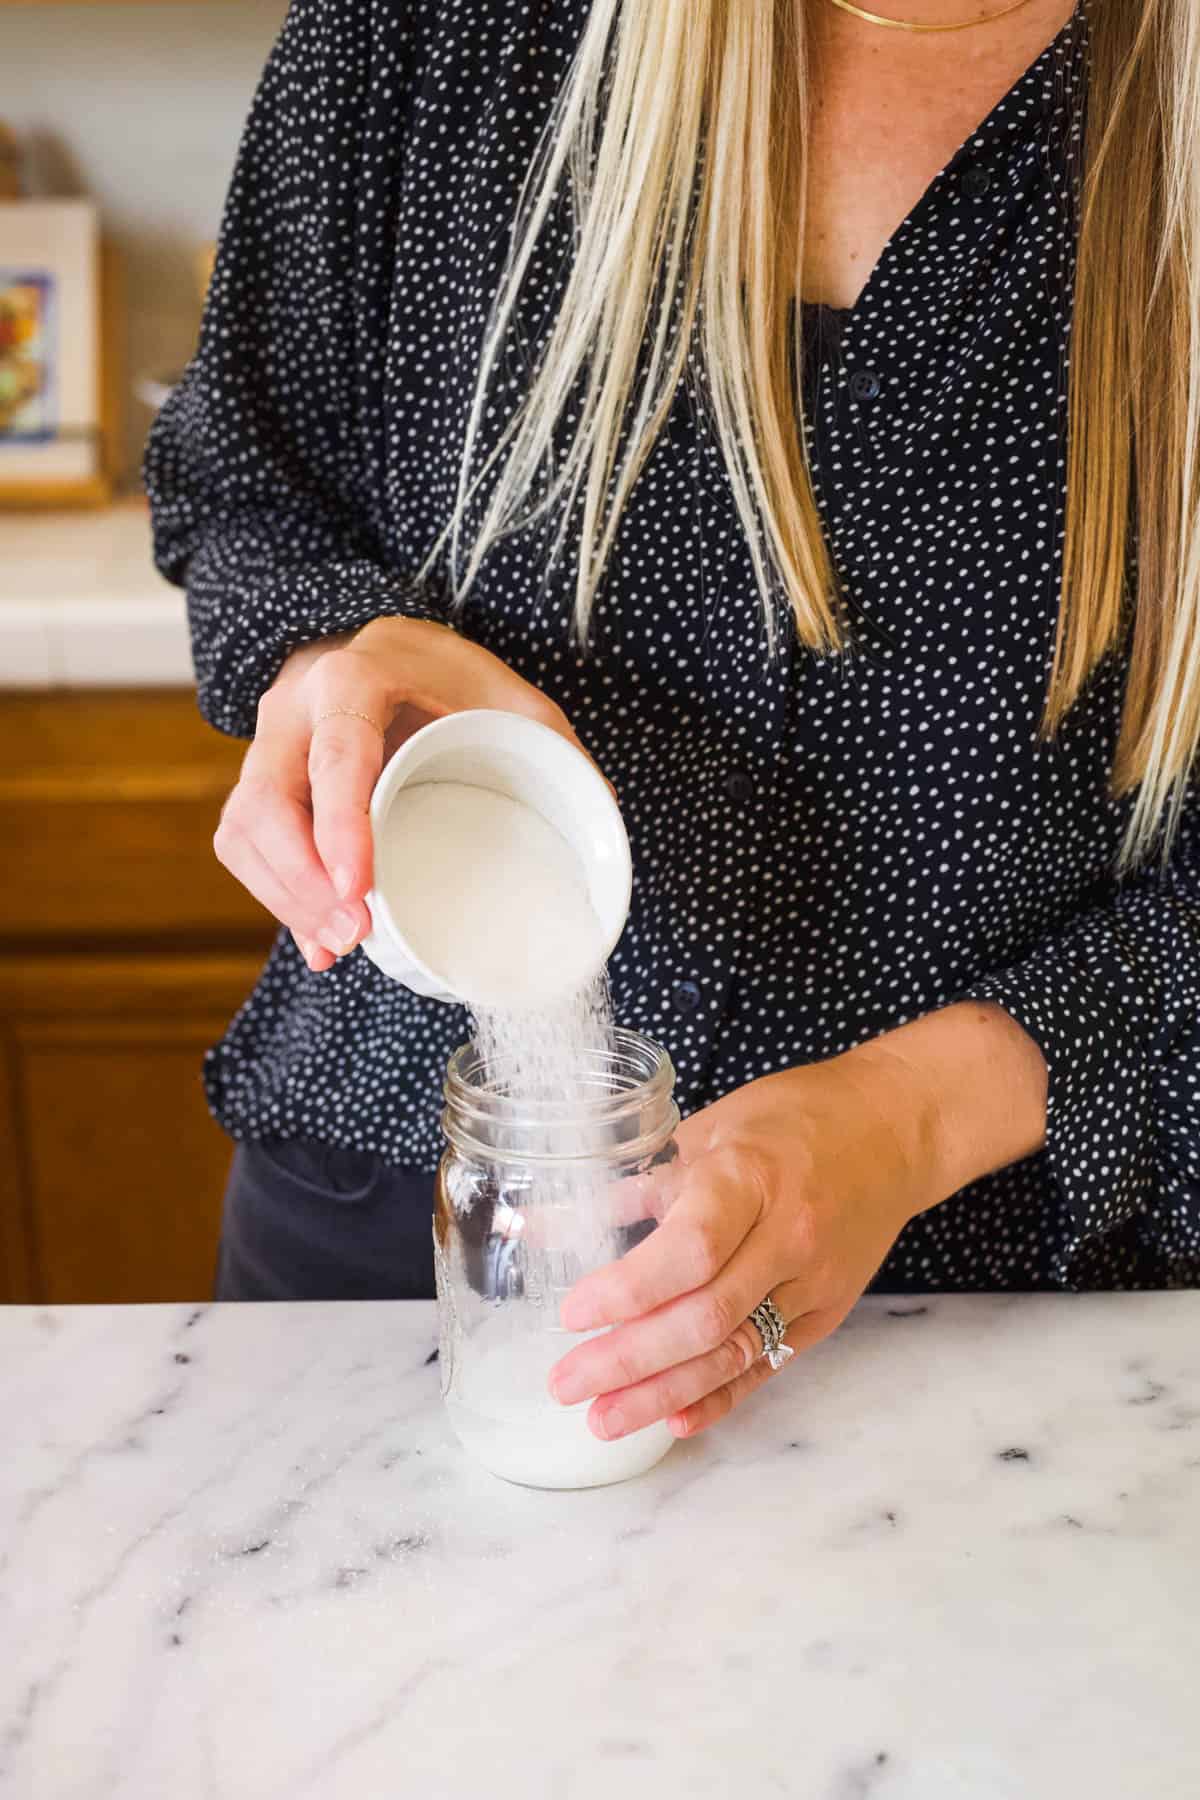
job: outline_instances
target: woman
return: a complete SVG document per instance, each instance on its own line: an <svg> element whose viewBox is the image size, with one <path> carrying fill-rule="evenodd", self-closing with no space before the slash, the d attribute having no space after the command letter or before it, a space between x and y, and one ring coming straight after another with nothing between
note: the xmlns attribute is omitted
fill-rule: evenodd
<svg viewBox="0 0 1200 1800"><path fill-rule="evenodd" d="M1200 29L1191 0L699 0L295 0L241 146L199 353L153 435L147 465L161 569L188 589L203 712L217 728L254 739L217 835L217 854L285 924L257 990L207 1064L213 1109L239 1142L227 1203L219 1290L226 1298L429 1292L428 1220L441 1075L465 1019L388 982L359 951L371 868L366 802L385 753L421 720L466 706L507 706L578 736L619 791L636 858L634 913L610 968L618 1020L667 1041L679 1069L688 1183L659 1232L574 1290L567 1325L620 1324L560 1363L554 1389L609 1437L665 1416L680 1435L703 1429L771 1375L773 1323L796 1351L829 1333L865 1289L1136 1287L1191 1284L1200 1270L1200 856L1190 775L1200 723L1200 246Z"/></svg>

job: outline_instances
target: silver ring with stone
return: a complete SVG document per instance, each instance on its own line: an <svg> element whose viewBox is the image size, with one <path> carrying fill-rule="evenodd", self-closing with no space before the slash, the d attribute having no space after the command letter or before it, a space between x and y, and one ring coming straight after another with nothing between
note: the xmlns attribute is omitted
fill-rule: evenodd
<svg viewBox="0 0 1200 1800"><path fill-rule="evenodd" d="M773 1371L779 1371L794 1354L794 1350L783 1342L787 1327L787 1323L773 1300L768 1296L750 1314L749 1321L758 1333L762 1342L761 1356L766 1357Z"/></svg>

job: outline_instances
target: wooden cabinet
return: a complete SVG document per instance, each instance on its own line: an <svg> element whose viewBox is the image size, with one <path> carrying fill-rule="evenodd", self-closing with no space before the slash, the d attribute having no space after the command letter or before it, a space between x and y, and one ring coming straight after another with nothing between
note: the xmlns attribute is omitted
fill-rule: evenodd
<svg viewBox="0 0 1200 1800"><path fill-rule="evenodd" d="M204 727L189 693L0 695L0 827L6 864L0 902L0 1300L56 1303L206 1298L209 1291L229 1144L207 1114L200 1078L201 1056L250 989L271 939L273 923L215 861L210 843L222 800L235 779L243 748Z"/></svg>

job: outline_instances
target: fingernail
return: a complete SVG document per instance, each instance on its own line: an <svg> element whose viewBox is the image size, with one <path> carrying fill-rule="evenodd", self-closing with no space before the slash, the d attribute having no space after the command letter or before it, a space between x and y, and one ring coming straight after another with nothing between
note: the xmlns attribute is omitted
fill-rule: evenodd
<svg viewBox="0 0 1200 1800"><path fill-rule="evenodd" d="M343 866L338 866L333 872L332 878L334 887L339 897L344 899L351 893L352 879L351 871Z"/></svg>
<svg viewBox="0 0 1200 1800"><path fill-rule="evenodd" d="M586 1397L586 1389L577 1376L571 1373L560 1375L555 1372L550 1375L549 1388L552 1398L561 1405L573 1405Z"/></svg>
<svg viewBox="0 0 1200 1800"><path fill-rule="evenodd" d="M332 915L328 926L317 935L319 943L336 955L342 955L352 948L358 931L358 922L352 914L344 910L338 910Z"/></svg>
<svg viewBox="0 0 1200 1800"><path fill-rule="evenodd" d="M569 1294L564 1300L560 1309L560 1321L564 1329L573 1332L589 1329L592 1323L591 1311L586 1302L577 1300Z"/></svg>
<svg viewBox="0 0 1200 1800"><path fill-rule="evenodd" d="M359 922L355 914L347 910L340 909L332 915L331 924L347 946L352 943L358 934Z"/></svg>
<svg viewBox="0 0 1200 1800"><path fill-rule="evenodd" d="M624 1434L626 1428L622 1413L616 1408L610 1408L597 1416L595 1427L598 1434L606 1441L614 1439Z"/></svg>

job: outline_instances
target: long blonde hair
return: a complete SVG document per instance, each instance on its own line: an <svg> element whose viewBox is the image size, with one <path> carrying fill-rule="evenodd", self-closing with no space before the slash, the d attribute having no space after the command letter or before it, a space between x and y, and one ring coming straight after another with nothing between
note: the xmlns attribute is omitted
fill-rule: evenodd
<svg viewBox="0 0 1200 1800"><path fill-rule="evenodd" d="M697 330L705 394L751 553L772 639L783 594L801 641L818 653L840 650L839 586L818 513L800 420L800 347L784 321L801 284L812 0L594 0L583 36L527 174L482 354L452 515L423 567L431 569L448 538L454 598L461 603L491 546L553 508L561 521L551 560L560 555L568 522L581 506L573 620L582 639L625 504L668 413ZM1200 10L1192 0L1086 0L1091 60L1071 356L1067 511L1057 643L1042 729L1053 735L1102 660L1127 646L1129 671L1112 779L1114 794L1134 794L1123 861L1139 859L1157 838L1168 849L1200 739ZM470 474L490 386L539 235L567 177L575 252L559 307L519 402L482 469ZM462 539L471 497L499 458L502 463L463 565ZM1129 605L1130 530L1136 520L1137 603ZM578 394L565 455L556 450L555 431Z"/></svg>

